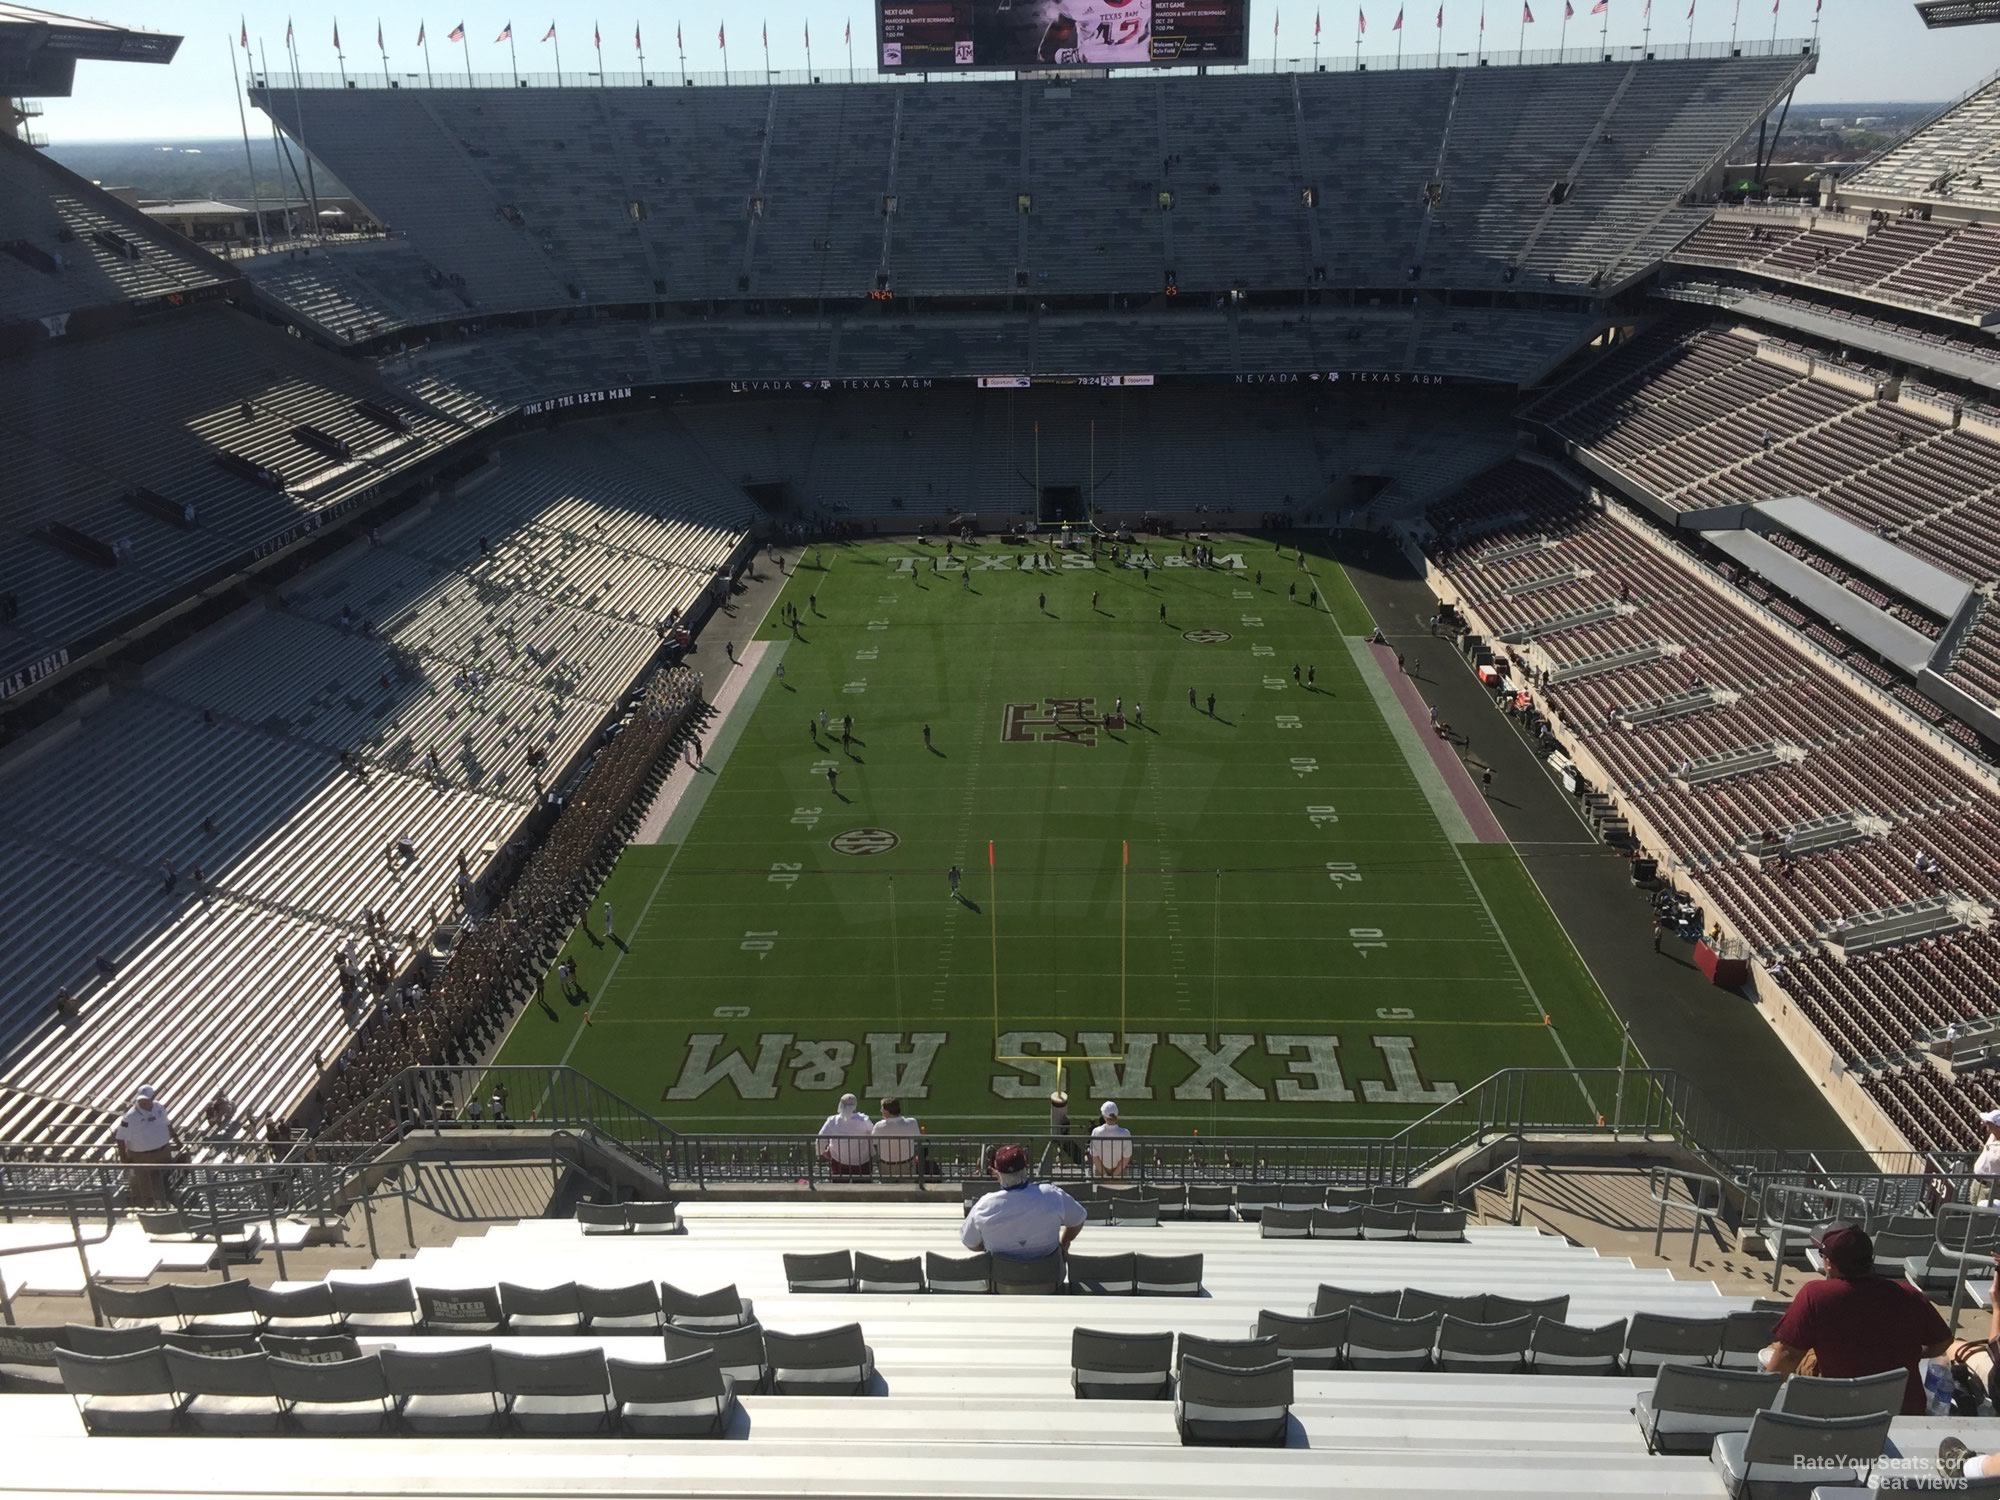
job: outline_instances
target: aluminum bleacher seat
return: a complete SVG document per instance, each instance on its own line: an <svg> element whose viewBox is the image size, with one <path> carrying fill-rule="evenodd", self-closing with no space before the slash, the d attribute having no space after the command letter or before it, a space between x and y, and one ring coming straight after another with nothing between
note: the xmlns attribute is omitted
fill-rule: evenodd
<svg viewBox="0 0 2000 1500"><path fill-rule="evenodd" d="M1110 1333L1079 1327L1073 1331L1071 1343L1071 1385L1077 1399L1145 1400L1166 1398L1170 1394L1174 1376L1174 1335L1170 1332L1148 1333Z"/></svg>
<svg viewBox="0 0 2000 1500"><path fill-rule="evenodd" d="M1665 1364L1658 1369L1651 1389L1640 1393L1635 1412L1648 1452L1708 1452L1719 1434L1747 1432L1756 1414L1770 1409L1786 1382L1783 1375Z"/></svg>
<svg viewBox="0 0 2000 1500"><path fill-rule="evenodd" d="M737 1410L735 1382L724 1372L714 1351L707 1350L659 1364L613 1358L605 1360L620 1430L643 1437L723 1436Z"/></svg>
<svg viewBox="0 0 2000 1500"><path fill-rule="evenodd" d="M875 1375L874 1354L865 1344L860 1324L849 1324L816 1332L792 1334L766 1329L764 1337L772 1391L777 1394L839 1396L864 1394Z"/></svg>
<svg viewBox="0 0 2000 1500"><path fill-rule="evenodd" d="M1810 1493L1811 1488L1853 1475L1862 1480L1883 1453L1891 1419L1886 1415L1820 1419L1766 1410L1756 1412L1747 1431L1723 1433L1715 1438L1710 1459L1731 1500L1747 1500L1751 1496Z"/></svg>
<svg viewBox="0 0 2000 1500"><path fill-rule="evenodd" d="M1219 1364L1196 1356L1182 1362L1175 1401L1176 1423L1186 1444L1282 1444L1288 1430L1293 1392L1293 1366L1284 1360L1254 1367Z"/></svg>
<svg viewBox="0 0 2000 1500"><path fill-rule="evenodd" d="M664 1334L667 1357L677 1360L712 1352L722 1372L743 1392L763 1391L769 1387L771 1371L763 1327L753 1321L730 1328L691 1328L669 1324Z"/></svg>
<svg viewBox="0 0 2000 1500"><path fill-rule="evenodd" d="M281 1405L284 1424L291 1431L314 1436L345 1436L386 1432L395 1418L393 1398L379 1355L372 1353L333 1361L301 1361L273 1357L267 1366L272 1389Z"/></svg>

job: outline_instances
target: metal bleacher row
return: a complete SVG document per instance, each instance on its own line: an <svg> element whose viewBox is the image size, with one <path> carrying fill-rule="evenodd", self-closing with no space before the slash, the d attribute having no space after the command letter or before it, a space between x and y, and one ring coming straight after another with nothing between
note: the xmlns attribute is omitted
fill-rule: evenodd
<svg viewBox="0 0 2000 1500"><path fill-rule="evenodd" d="M143 213L57 166L31 145L0 135L0 326L108 305L156 303L167 298L211 290L234 278L228 267L186 241L157 227Z"/></svg>
<svg viewBox="0 0 2000 1500"><path fill-rule="evenodd" d="M26 741L0 772L0 864L13 896L0 923L0 1033L10 1049L4 1139L62 1139L75 1110L113 1106L139 1081L154 1082L190 1107L221 1092L235 1105L237 1130L292 1108L367 1016L376 997L344 992L334 954L350 942L367 949L362 909L378 912L392 957L426 946L460 887L462 858L476 878L539 802L531 754L555 774L587 747L659 648L658 625L693 605L738 547L750 522L748 504L677 434L608 432L583 442L538 436L503 450L486 480L326 562L193 645L168 654L72 721ZM58 986L83 998L80 1021L50 1017ZM387 853L404 836L417 848L414 862Z"/></svg>
<svg viewBox="0 0 2000 1500"><path fill-rule="evenodd" d="M1668 653L1641 665L1538 686L1540 703L1565 740L1580 744L1606 771L1618 796L1717 906L1724 928L1743 939L1845 1062L1867 1067L1866 1084L1918 1146L1959 1147L1971 1136L1978 1111L2000 1106L2000 1092L1976 1074L1949 1083L1912 1055L1917 1036L1991 1011L1991 974L2000 971L2000 939L1975 929L1892 947L1840 965L1820 951L1818 928L1858 913L1948 893L1992 906L2000 895L2000 817L1989 785L1968 775L1760 623L1748 598L1734 599L1691 560L1649 543L1645 527L1584 506L1580 493L1546 470L1517 461L1491 472L1428 512L1434 556L1481 628L1498 633L1608 599L1624 611L1607 622L1542 632L1517 653L1532 677L1633 643L1665 642ZM1885 834L1753 869L1736 847L1760 831L1850 812L1880 820ZM1721 695L1709 707L1625 729L1620 711L1688 689L1696 681ZM1705 757L1758 746L1785 747L1731 775L1685 783L1680 771ZM1553 544L1529 557L1483 562L1482 554L1532 538ZM1512 585L1569 569L1573 584L1513 596ZM1936 878L1916 868L1920 851L1942 866Z"/></svg>
<svg viewBox="0 0 2000 1500"><path fill-rule="evenodd" d="M904 295L1156 292L1170 276L1191 290L1307 286L1504 286L1516 277L1574 287L1636 273L1687 232L1676 200L1811 63L1801 54L1570 66L1060 82L974 82L923 90L876 84L815 88L428 90L253 89L255 100L326 163L427 261L485 311L691 299L861 297L886 282ZM1438 183L1434 204L1412 185Z"/></svg>
<svg viewBox="0 0 2000 1500"><path fill-rule="evenodd" d="M1673 250L1672 262L1748 272L1821 287L1849 296L1925 309L1950 316L1976 318L2000 309L2000 224L1954 224L1902 218L1882 220L1825 213L1789 218L1771 214L1729 217L1726 209Z"/></svg>
<svg viewBox="0 0 2000 1500"><path fill-rule="evenodd" d="M1597 361L1541 399L1529 413L1682 511L1796 495L1806 495L1959 576L1982 584L2000 577L2000 441L1980 424L1952 426L1949 414L1932 405L1871 397L1854 386L1875 387L1887 378L1741 327L1708 327L1670 320Z"/></svg>
<svg viewBox="0 0 2000 1500"><path fill-rule="evenodd" d="M66 1377L96 1427L142 1434L90 1447L87 1478L99 1489L143 1472L152 1491L176 1491L196 1464L221 1462L214 1434L294 1434L398 1433L395 1445L343 1445L338 1464L294 1461L271 1449L292 1494L408 1493L445 1480L468 1491L593 1490L612 1466L642 1465L652 1493L919 1495L1004 1476L1010 1492L1107 1497L1251 1494L1722 1496L1730 1490L1707 1456L1713 1433L1746 1430L1763 1407L1862 1403L1877 1411L1886 1389L1741 1376L1778 1309L1573 1246L1529 1228L1470 1228L1453 1243L1271 1241L1249 1224L1218 1222L1087 1228L1070 1258L1083 1290L1005 1298L911 1290L898 1268L912 1259L954 1272L965 1264L955 1207L888 1203L683 1204L683 1236L595 1236L573 1220L529 1220L318 1282L99 1290L101 1308L124 1328L39 1328L0 1342L0 1358L24 1386ZM70 1395L20 1389L0 1399L0 1424L14 1458L56 1489L80 1482L86 1425ZM1149 1259L1200 1263L1194 1295L1143 1296L1092 1280ZM852 1256L851 1267L891 1278L847 1289L801 1285L796 1272ZM1904 1455L1933 1452L1942 1424L1896 1419L1888 1437ZM1263 1444L1213 1453L1204 1444L1254 1436ZM1248 1391L1277 1406L1252 1423ZM567 1436L559 1453L518 1439ZM505 1445L466 1440L507 1431Z"/></svg>
<svg viewBox="0 0 2000 1500"><path fill-rule="evenodd" d="M465 432L463 424L381 384L364 369L220 306L167 314L109 337L61 340L13 364L19 375L0 414L0 469L9 479L0 497L0 594L12 594L18 610L13 639L0 644L0 673L184 592L190 581L238 562L385 478L438 452ZM345 457L303 443L294 433L305 426L346 447ZM268 472L269 482L218 462L224 454ZM80 554L77 539L102 551Z"/></svg>
<svg viewBox="0 0 2000 1500"><path fill-rule="evenodd" d="M414 324L430 325L477 315L477 304L400 238L333 241L316 248L296 246L244 258L234 264L262 292L341 343L359 342Z"/></svg>
<svg viewBox="0 0 2000 1500"><path fill-rule="evenodd" d="M1912 203L1957 209L2000 210L2000 75L1990 79L1844 183L1847 193L1885 196Z"/></svg>

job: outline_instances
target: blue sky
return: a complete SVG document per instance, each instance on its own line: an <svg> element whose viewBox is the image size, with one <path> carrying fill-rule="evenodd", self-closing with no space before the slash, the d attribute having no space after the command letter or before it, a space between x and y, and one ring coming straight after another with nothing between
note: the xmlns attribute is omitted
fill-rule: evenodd
<svg viewBox="0 0 2000 1500"><path fill-rule="evenodd" d="M422 67L414 44L420 20L429 26L433 66L463 69L463 57L443 36L463 18L475 71L506 72L508 49L492 40L511 19L523 70L552 71L554 49L538 41L553 20L559 29L565 71L594 66L590 45L593 22L603 25L607 69L637 70L631 41L635 20L643 25L649 71L662 74L678 67L673 41L677 21L684 30L690 71L718 70L717 23L728 21L731 65L739 72L762 66L759 27L769 22L773 68L802 68L808 22L819 68L844 67L843 26L852 18L857 62L867 65L874 0L849 5L818 0L712 0L700 9L670 9L625 0L618 11L560 0L527 0L540 9L507 11L513 0L481 0L482 10L449 0L453 10L302 8L291 11L305 71L335 71L332 35L337 20L352 74L381 70L374 42L379 17L396 71ZM47 101L45 127L52 141L193 139L231 135L238 129L228 62L242 12L237 5L188 0L121 8L112 0L109 16L185 37L177 62L168 67L81 63L75 99ZM1926 32L1907 0L1825 0L1822 70L1800 90L1801 102L1928 100L1956 97L2000 65L2000 39L1991 28ZM1356 7L1347 0L1319 5L1292 0L1251 0L1253 49L1268 57L1276 12L1279 56L1310 58L1315 14L1321 18L1323 51L1352 55ZM1411 56L1436 47L1436 0L1364 0L1369 24L1363 55L1395 53L1392 26L1399 4L1407 7L1405 42ZM1449 53L1477 45L1481 0L1445 0L1444 49ZM1520 31L1518 0L1486 0L1487 42L1492 50L1512 50ZM1737 0L1695 0L1694 39L1727 41ZM265 43L278 70L288 13L273 9L246 13L252 44ZM1563 0L1529 0L1538 21L1526 29L1529 48L1557 46ZM1655 43L1688 39L1685 0L1655 0ZM1611 42L1635 45L1640 39L1642 0L1611 0ZM1772 20L1769 0L1740 0L1740 35L1768 39ZM1779 34L1804 37L1811 23L1813 0L1780 0ZM1572 0L1578 14L1566 37L1571 46L1587 45L1598 29L1586 0Z"/></svg>

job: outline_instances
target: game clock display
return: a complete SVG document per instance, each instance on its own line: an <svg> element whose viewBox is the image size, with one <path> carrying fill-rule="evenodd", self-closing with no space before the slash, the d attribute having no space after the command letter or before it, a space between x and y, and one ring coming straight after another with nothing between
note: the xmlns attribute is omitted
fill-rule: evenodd
<svg viewBox="0 0 2000 1500"><path fill-rule="evenodd" d="M948 72L956 69L1021 70L1055 67L1139 67L1202 64L1242 64L1248 60L1249 0L878 0L877 55L882 72Z"/></svg>

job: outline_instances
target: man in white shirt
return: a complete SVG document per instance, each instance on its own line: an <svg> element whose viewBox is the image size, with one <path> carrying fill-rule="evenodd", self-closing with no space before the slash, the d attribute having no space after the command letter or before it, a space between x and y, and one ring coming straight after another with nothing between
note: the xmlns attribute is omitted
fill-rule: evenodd
<svg viewBox="0 0 2000 1500"><path fill-rule="evenodd" d="M1090 1159L1093 1176L1106 1179L1121 1179L1127 1174L1131 1161L1130 1131L1119 1123L1118 1107L1115 1102L1107 1101L1100 1106L1100 1122L1091 1130Z"/></svg>
<svg viewBox="0 0 2000 1500"><path fill-rule="evenodd" d="M1979 1116L1986 1133L1981 1149L1971 1169L1973 1196L1978 1202L1993 1202L2000 1193L2000 1110L1985 1111Z"/></svg>
<svg viewBox="0 0 2000 1500"><path fill-rule="evenodd" d="M1070 1245L1088 1218L1083 1206L1061 1188L1033 1181L1025 1149L1016 1144L997 1147L991 1161L992 1173L1001 1189L977 1199L963 1221L960 1240L967 1249L1022 1260L1038 1260L1062 1252Z"/></svg>
<svg viewBox="0 0 2000 1500"><path fill-rule="evenodd" d="M135 1091L132 1107L123 1116L113 1135L122 1161L130 1163L161 1163L170 1160L172 1134L171 1124L165 1110L157 1103L153 1086L143 1085ZM139 1169L131 1173L131 1203L136 1209L166 1206L162 1173L155 1170Z"/></svg>
<svg viewBox="0 0 2000 1500"><path fill-rule="evenodd" d="M872 1126L874 1156L882 1179L908 1179L915 1175L919 1147L920 1126L916 1120L903 1114L899 1098L885 1097L880 1102L881 1115Z"/></svg>
<svg viewBox="0 0 2000 1500"><path fill-rule="evenodd" d="M820 1157L828 1166L830 1175L836 1179L865 1177L869 1174L872 1148L872 1127L869 1118L858 1110L856 1097L850 1093L841 1095L835 1114L828 1116L819 1131L817 1144Z"/></svg>

